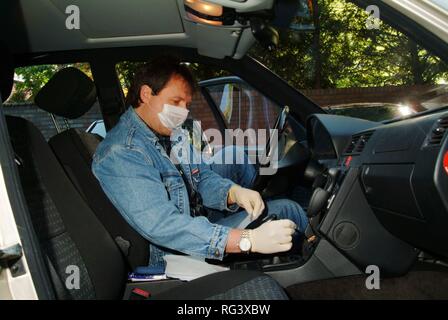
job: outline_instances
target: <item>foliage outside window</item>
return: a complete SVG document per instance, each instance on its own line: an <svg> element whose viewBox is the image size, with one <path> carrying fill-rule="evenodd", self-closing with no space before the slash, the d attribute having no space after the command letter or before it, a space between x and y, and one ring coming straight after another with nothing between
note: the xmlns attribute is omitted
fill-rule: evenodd
<svg viewBox="0 0 448 320"><path fill-rule="evenodd" d="M88 63L77 63L73 64L65 64L41 65L15 68L14 85L13 91L7 102L11 104L18 103L32 103L36 94L50 79L58 71L67 67L74 67L79 69L92 78L90 67Z"/></svg>
<svg viewBox="0 0 448 320"><path fill-rule="evenodd" d="M369 15L365 10L348 1L340 0L302 0L313 3L312 9L309 16L298 14L290 28L280 29L280 48L269 53L257 43L248 54L258 60L293 86L301 91L318 104L335 114L350 116L379 121L406 115L433 107L448 105L448 94L440 94L440 87L448 84L448 67L446 63L417 44L407 36L384 23L380 22L379 28L367 28ZM334 101L324 97L335 97Z"/></svg>
<svg viewBox="0 0 448 320"><path fill-rule="evenodd" d="M391 85L395 86L417 84L444 84L448 82L448 66L437 57L433 55L418 45L407 36L383 23L376 29L369 30L366 26L368 15L366 11L352 3L341 0L314 0L314 29L300 32L289 30L282 30L279 50L267 54L265 49L256 44L249 53L295 87L303 89L323 88L372 87Z"/></svg>

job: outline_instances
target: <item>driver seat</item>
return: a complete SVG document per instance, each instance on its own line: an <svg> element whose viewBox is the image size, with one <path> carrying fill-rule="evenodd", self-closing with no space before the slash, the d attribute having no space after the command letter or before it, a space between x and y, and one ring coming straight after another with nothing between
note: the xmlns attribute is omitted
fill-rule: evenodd
<svg viewBox="0 0 448 320"><path fill-rule="evenodd" d="M129 298L126 294L126 276L129 270L126 266L125 260L110 235L74 187L46 142L41 132L30 122L22 118L7 116L6 121L25 198L33 226L40 243L40 250L45 258L55 294L57 299L112 299ZM155 295L152 299L214 299L287 299L285 292L272 278L259 272L231 270L212 274L175 287ZM75 267L80 279L79 287L68 288L68 276Z"/></svg>
<svg viewBox="0 0 448 320"><path fill-rule="evenodd" d="M128 265L132 270L139 266L147 266L149 259L149 242L131 227L122 217L104 193L96 178L92 175L91 168L93 155L97 147L103 138L99 135L85 132L75 128L71 128L57 134L50 138L48 143L65 172L77 190L115 241L125 258ZM69 119L79 118L89 111L97 99L96 91L94 82L80 70L72 67L68 67L57 72L41 89L35 97L35 102L39 108L55 115Z"/></svg>

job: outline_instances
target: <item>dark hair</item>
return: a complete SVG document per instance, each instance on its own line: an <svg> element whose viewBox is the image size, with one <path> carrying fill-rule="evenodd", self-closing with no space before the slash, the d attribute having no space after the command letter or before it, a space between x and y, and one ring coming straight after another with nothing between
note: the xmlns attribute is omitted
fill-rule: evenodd
<svg viewBox="0 0 448 320"><path fill-rule="evenodd" d="M140 98L140 90L143 85L147 85L153 90L153 95L157 95L160 91L164 89L167 84L173 76L180 76L190 88L193 95L195 88L195 81L193 76L188 68L185 64L181 64L179 60L174 57L168 56L162 56L157 58L156 58L138 68L132 81L126 97L126 106L131 106L135 108L142 102Z"/></svg>

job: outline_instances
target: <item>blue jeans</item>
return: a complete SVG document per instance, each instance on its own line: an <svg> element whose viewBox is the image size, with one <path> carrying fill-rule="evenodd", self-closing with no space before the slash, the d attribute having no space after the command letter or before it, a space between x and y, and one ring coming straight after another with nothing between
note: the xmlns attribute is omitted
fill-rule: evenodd
<svg viewBox="0 0 448 320"><path fill-rule="evenodd" d="M230 146L231 147L226 147L218 151L213 157L214 161L210 164L211 170L223 177L229 179L245 188L252 188L253 184L254 184L257 173L255 166L250 161L244 150L242 147ZM231 164L224 164L226 159L232 161Z"/></svg>
<svg viewBox="0 0 448 320"><path fill-rule="evenodd" d="M224 158L226 152L231 152L240 156L244 155L245 159L240 159L239 164L211 164L211 169L223 177L229 179L245 188L251 188L257 175L255 166L251 164L244 152L236 152L237 147L226 147L214 156ZM304 232L308 222L306 214L299 204L294 201L287 199L279 199L271 200L267 199L266 204L268 208L268 215L276 214L279 219L288 219L294 222L297 226L300 232ZM235 213L209 210L209 220L214 223L233 228L245 228L251 222L246 211L240 211Z"/></svg>

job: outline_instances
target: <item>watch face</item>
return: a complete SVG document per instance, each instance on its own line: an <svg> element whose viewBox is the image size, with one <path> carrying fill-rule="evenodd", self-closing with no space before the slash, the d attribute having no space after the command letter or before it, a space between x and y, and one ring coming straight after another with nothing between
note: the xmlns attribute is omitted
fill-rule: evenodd
<svg viewBox="0 0 448 320"><path fill-rule="evenodd" d="M251 247L251 243L249 239L247 238L242 238L239 243L240 250L244 252L245 252L249 251Z"/></svg>

